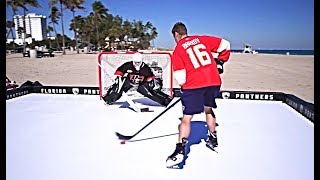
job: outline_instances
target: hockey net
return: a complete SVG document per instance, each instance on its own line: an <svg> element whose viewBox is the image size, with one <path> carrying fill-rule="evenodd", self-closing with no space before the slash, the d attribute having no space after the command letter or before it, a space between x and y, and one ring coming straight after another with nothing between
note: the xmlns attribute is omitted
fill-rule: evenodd
<svg viewBox="0 0 320 180"><path fill-rule="evenodd" d="M115 76L114 74L117 68L127 61L131 61L132 57L135 52L101 52L98 57L98 63L99 83L100 97L106 93L108 89L114 82ZM141 51L144 63L145 63L151 68L155 76L163 80L163 84L162 91L167 94L172 96L173 91L173 84L176 83L173 79L171 61L171 54L167 52L150 52L146 53ZM136 96L140 96L136 92L136 88L131 88L127 93Z"/></svg>

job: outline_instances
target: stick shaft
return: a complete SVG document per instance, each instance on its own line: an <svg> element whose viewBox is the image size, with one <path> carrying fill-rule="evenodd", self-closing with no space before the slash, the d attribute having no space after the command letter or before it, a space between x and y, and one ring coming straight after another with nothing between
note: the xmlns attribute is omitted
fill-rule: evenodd
<svg viewBox="0 0 320 180"><path fill-rule="evenodd" d="M116 131L116 135L117 135L119 139L125 140L129 140L131 139L142 131L151 124L155 121L170 109L178 103L181 99L180 97L179 99L172 104L159 114L152 120L138 131L133 135L131 136L126 136L121 134L117 132Z"/></svg>

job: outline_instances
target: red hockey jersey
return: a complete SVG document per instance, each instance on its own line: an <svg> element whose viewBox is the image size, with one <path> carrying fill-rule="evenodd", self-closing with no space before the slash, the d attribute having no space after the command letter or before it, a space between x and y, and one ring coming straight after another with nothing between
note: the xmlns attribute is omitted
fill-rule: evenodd
<svg viewBox="0 0 320 180"><path fill-rule="evenodd" d="M173 69L173 74L178 83L182 86L183 89L192 89L210 86L217 85L221 85L221 79L217 67L217 65L212 54L213 53L218 53L218 59L224 62L228 61L230 56L230 43L226 40L217 37L211 36L188 36L178 42L171 57Z"/></svg>

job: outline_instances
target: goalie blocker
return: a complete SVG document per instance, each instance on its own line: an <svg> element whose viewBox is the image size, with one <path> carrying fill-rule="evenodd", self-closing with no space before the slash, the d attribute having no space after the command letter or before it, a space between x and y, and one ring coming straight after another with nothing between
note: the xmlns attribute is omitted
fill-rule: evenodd
<svg viewBox="0 0 320 180"><path fill-rule="evenodd" d="M161 79L157 78L155 78L150 81L142 82L142 83L138 85L137 92L138 92L148 98L166 107L171 102L172 98L168 95L161 91L162 84ZM133 87L133 86L130 82L130 81L129 77L116 77L115 82L107 91L107 92L102 98L107 104L111 104L121 98L122 94L127 92L127 91Z"/></svg>

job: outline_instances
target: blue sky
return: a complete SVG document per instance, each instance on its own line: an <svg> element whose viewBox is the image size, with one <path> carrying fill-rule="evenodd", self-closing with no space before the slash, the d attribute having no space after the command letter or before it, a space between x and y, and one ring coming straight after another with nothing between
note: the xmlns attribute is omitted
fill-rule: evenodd
<svg viewBox="0 0 320 180"><path fill-rule="evenodd" d="M232 50L242 48L244 43L248 43L252 45L254 49L314 49L314 0L230 0L226 1L204 0L186 0L182 1L170 0L139 0L135 1L131 0L102 0L105 7L109 9L109 13L120 16L131 21L136 20L142 20L145 24L148 20L157 28L158 36L154 41L156 47L174 48L175 43L171 34L171 27L178 21L184 22L187 26L189 35L212 35L224 38L230 41ZM48 0L37 0L43 8L29 8L29 12L33 12L39 14L48 16L49 11ZM64 16L65 26L65 34L73 39L73 32L69 32L69 26L72 15L70 11L66 11ZM75 15L87 16L92 10L91 4L96 0L85 0L86 11L78 11ZM11 9L7 8L7 19L11 19L12 14ZM57 30L61 32L60 25ZM21 10L18 14L22 14Z"/></svg>

